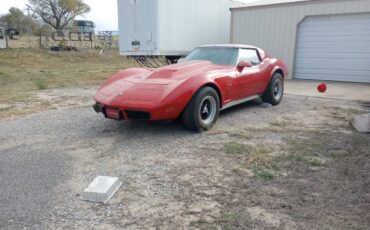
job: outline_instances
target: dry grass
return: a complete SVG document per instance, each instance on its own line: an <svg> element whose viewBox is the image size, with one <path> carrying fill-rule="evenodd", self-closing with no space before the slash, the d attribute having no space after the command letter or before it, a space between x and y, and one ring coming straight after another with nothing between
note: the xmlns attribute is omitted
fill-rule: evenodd
<svg viewBox="0 0 370 230"><path fill-rule="evenodd" d="M285 120L283 120L280 118L281 119L277 119L270 122L271 125L275 127L279 127L283 128L289 126L289 122Z"/></svg>
<svg viewBox="0 0 370 230"><path fill-rule="evenodd" d="M50 53L44 50L33 49L31 50L0 50L0 103L7 104L13 104L18 101L23 101L28 99L31 95L39 90L50 88L55 88L71 86L85 87L100 84L111 75L121 69L136 66L136 63L119 56L117 50L113 50L100 55L94 50L75 53L76 52L60 53Z"/></svg>
<svg viewBox="0 0 370 230"><path fill-rule="evenodd" d="M238 175L252 175L257 178L267 181L275 179L276 177L282 169L290 169L293 167L303 168L312 167L325 167L325 158L322 154L326 153L330 147L325 144L329 141L324 137L317 133L314 135L321 138L310 138L302 140L293 138L285 141L286 144L279 146L279 148L275 149L262 145L250 146L235 141L224 143L224 152L230 155L241 155L246 157L238 163L240 163L231 170Z"/></svg>

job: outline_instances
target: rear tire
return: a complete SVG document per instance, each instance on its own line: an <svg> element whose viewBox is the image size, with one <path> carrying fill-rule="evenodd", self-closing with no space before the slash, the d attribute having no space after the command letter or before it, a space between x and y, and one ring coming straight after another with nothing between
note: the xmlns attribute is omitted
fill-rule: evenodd
<svg viewBox="0 0 370 230"><path fill-rule="evenodd" d="M207 131L211 129L214 125L218 119L220 106L219 97L217 93L213 88L209 87L204 87L195 94L189 103L184 110L182 116L182 120L185 126L190 129L199 132Z"/></svg>
<svg viewBox="0 0 370 230"><path fill-rule="evenodd" d="M284 93L284 81L283 76L279 73L275 73L273 76L262 97L262 100L267 103L269 103L274 106L279 104L281 101L283 97Z"/></svg>

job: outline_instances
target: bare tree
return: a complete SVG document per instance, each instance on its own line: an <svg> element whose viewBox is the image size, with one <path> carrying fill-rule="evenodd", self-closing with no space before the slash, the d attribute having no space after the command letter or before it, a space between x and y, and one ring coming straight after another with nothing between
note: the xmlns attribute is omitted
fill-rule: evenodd
<svg viewBox="0 0 370 230"><path fill-rule="evenodd" d="M57 30L61 30L65 28L73 19L80 15L90 12L90 7L85 3L81 0L29 0L29 4L26 7L46 23L52 27Z"/></svg>

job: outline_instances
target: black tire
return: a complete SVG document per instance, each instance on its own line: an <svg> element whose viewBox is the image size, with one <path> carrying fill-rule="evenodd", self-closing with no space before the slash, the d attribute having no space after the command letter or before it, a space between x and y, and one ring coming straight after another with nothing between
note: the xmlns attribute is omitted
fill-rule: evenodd
<svg viewBox="0 0 370 230"><path fill-rule="evenodd" d="M264 93L262 97L262 100L267 103L269 103L274 106L278 105L281 101L283 97L284 93L284 81L283 76L279 73L275 73L272 78Z"/></svg>
<svg viewBox="0 0 370 230"><path fill-rule="evenodd" d="M220 106L219 97L217 93L213 88L209 87L204 87L195 94L184 110L182 114L182 120L185 126L190 129L199 132L207 131L211 129L214 125L218 119Z"/></svg>

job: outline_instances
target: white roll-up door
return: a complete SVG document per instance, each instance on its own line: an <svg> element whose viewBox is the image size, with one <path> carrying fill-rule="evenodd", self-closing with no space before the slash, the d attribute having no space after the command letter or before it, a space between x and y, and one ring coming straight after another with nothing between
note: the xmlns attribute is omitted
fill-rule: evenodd
<svg viewBox="0 0 370 230"><path fill-rule="evenodd" d="M370 83L370 14L361 14L355 15L333 15L308 17L299 25L296 55L294 77L298 79L331 80L336 81L361 82Z"/></svg>

